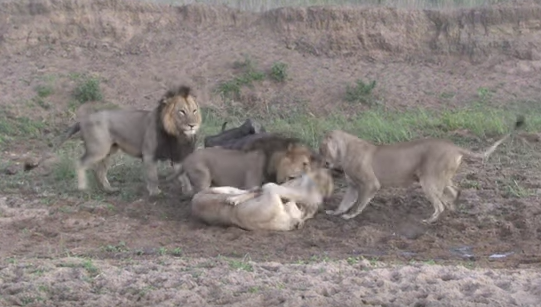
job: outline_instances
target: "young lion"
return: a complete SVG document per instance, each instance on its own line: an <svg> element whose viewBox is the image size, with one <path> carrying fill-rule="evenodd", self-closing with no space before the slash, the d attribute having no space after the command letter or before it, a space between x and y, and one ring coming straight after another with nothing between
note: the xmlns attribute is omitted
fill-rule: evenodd
<svg viewBox="0 0 541 307"><path fill-rule="evenodd" d="M328 170L320 168L280 185L269 183L252 190L243 190L233 187L214 187L198 192L192 199L191 206L193 215L208 224L215 225L229 226L234 225L247 230L267 230L286 231L302 228L305 221L313 217L323 202L323 198L331 195L334 187L332 177ZM289 200L285 203L281 199Z"/></svg>
<svg viewBox="0 0 541 307"><path fill-rule="evenodd" d="M476 153L459 147L447 140L430 138L392 144L374 145L355 136L339 130L334 130L327 134L323 139L320 145L320 152L328 168L339 168L344 171L348 186L346 193L339 206L336 210L326 210L327 215L340 215L345 219L350 219L360 214L379 190L386 187L407 187L415 182L419 182L426 196L433 206L435 211L431 217L421 221L426 224L435 222L446 207L452 212L460 191L453 185L452 179L461 163L463 157L487 159L510 134L505 135L484 152ZM520 117L516 120L515 129L523 125L524 117ZM349 210L357 206L352 212L344 214Z"/></svg>
<svg viewBox="0 0 541 307"><path fill-rule="evenodd" d="M180 177L183 184L183 192L187 197L212 186L228 186L245 189L250 189L268 182L282 183L286 181L300 176L311 169L312 161L312 151L303 145L296 143L291 143L285 148L277 148L273 151L268 152L260 150L243 151L213 147L199 149L187 157L184 161L166 181Z"/></svg>
<svg viewBox="0 0 541 307"><path fill-rule="evenodd" d="M171 160L177 168L183 159L195 150L197 136L202 120L198 105L188 86L180 86L167 92L152 111L142 110L103 110L90 114L69 128L67 135L57 147L61 145L72 136L80 131L84 142L85 153L76 163L76 168L79 190L85 190L87 186L86 170L97 163L96 171L97 179L105 190L111 192L118 191L118 188L112 188L108 180L107 175L111 156L120 149L131 156L141 158L144 164L148 192L152 196L160 193L157 183L157 160Z"/></svg>

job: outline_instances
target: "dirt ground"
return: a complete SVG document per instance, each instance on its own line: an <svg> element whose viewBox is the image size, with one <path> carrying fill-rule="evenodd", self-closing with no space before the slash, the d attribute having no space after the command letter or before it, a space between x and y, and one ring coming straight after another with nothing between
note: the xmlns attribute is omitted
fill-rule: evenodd
<svg viewBox="0 0 541 307"><path fill-rule="evenodd" d="M74 73L90 72L107 80L101 85L107 101L126 107L151 108L167 86L185 80L193 84L203 105L221 107L221 100L212 90L221 81L231 79L233 63L249 53L265 69L276 61L287 62L291 78L284 85L265 81L243 92L239 103L252 108L271 106L285 107L302 102L316 115L332 110L353 108L342 101L343 86L360 78L378 81L377 96L389 106L438 108L463 105L479 96L483 88L492 91L490 103L526 105L538 100L541 87L541 6L532 1L472 10L441 11L399 11L387 8L285 8L259 14L233 11L223 7L192 5L178 8L132 1L92 0L41 0L0 2L0 106L7 117L27 117L52 123L38 139L15 141L3 149L0 163L18 174L3 173L0 197L0 306L194 306L209 305L252 306L261 302L265 306L537 306L541 300L541 184L538 149L504 144L485 166L478 162L465 162L455 180L463 190L458 212L444 214L436 224L426 227L419 222L430 215L432 208L418 188L382 191L359 217L346 221L320 213L302 229L286 233L250 232L235 228L210 227L191 219L188 203L179 202L175 186L166 187L163 199L148 199L141 179L110 178L112 184L137 192L129 197L103 194L92 195L76 192L72 176L62 190L54 190L48 177L20 171L21 162L35 151L46 148L52 136L74 120L68 111ZM34 87L45 82L54 85L54 93L47 98L48 109L29 103L36 94ZM336 206L344 193L341 188L326 206Z"/></svg>

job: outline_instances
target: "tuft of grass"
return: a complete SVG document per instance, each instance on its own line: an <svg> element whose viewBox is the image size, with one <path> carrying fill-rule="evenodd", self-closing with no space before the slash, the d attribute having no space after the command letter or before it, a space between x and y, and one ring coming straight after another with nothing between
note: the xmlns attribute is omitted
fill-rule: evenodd
<svg viewBox="0 0 541 307"><path fill-rule="evenodd" d="M35 87L35 90L37 94L40 98L45 98L53 94L54 93L54 89L52 85L39 85Z"/></svg>
<svg viewBox="0 0 541 307"><path fill-rule="evenodd" d="M288 65L285 63L281 62L277 62L272 65L270 73L271 80L272 79L278 82L283 82L287 80L288 76Z"/></svg>
<svg viewBox="0 0 541 307"><path fill-rule="evenodd" d="M244 57L244 61L238 61L234 62L233 67L241 71L242 73L241 75L236 77L232 80L220 83L218 86L216 91L224 98L239 98L241 89L244 86L252 86L254 82L263 80L265 77L265 73L257 69L255 61L248 56L246 54Z"/></svg>
<svg viewBox="0 0 541 307"><path fill-rule="evenodd" d="M47 124L45 122L34 120L24 116L20 117L14 117L10 116L4 111L0 110L0 145L7 145L11 141L15 139L22 140L40 137L42 129L47 128Z"/></svg>
<svg viewBox="0 0 541 307"><path fill-rule="evenodd" d="M351 103L355 103L372 104L373 102L373 97L372 92L376 85L376 81L374 80L366 84L362 79L358 79L355 86L347 85L346 87L345 100Z"/></svg>
<svg viewBox="0 0 541 307"><path fill-rule="evenodd" d="M103 101L103 95L100 86L100 79L96 77L82 77L73 92L73 98L80 103L84 103L88 101Z"/></svg>
<svg viewBox="0 0 541 307"><path fill-rule="evenodd" d="M93 263L91 259L85 259L82 264L83 268L88 272L90 276L94 277L98 275L99 274L99 270Z"/></svg>
<svg viewBox="0 0 541 307"><path fill-rule="evenodd" d="M406 141L422 137L442 137L449 138L459 143L475 141L477 137L483 139L497 136L509 131L516 119L515 112L482 104L472 104L468 107L460 108L446 109L439 111L416 108L403 111L380 108L375 108L350 116L339 113L329 114L324 117L319 118L302 111L292 112L286 117L279 117L271 112L264 114L250 114L250 117L258 121L270 131L280 132L301 138L311 145L317 147L324 134L331 130L338 129L346 131L366 140L379 144ZM206 124L201 131L203 135L213 134L220 131L221 124L225 121L234 122L243 122L246 116L246 112L239 111L232 115L217 111L203 108L202 113ZM533 110L526 119L527 125L523 130L530 131L541 131L541 112ZM467 130L471 136L454 136L454 132L460 130Z"/></svg>
<svg viewBox="0 0 541 307"><path fill-rule="evenodd" d="M107 245L102 247L102 250L106 252L112 252L116 253L120 252L129 251L125 243L126 242L120 241L118 245Z"/></svg>

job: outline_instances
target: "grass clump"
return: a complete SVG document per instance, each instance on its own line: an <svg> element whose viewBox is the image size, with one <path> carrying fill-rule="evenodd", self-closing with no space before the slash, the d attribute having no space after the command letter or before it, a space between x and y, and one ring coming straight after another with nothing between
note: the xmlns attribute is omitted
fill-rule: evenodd
<svg viewBox="0 0 541 307"><path fill-rule="evenodd" d="M37 94L40 98L45 98L53 94L54 93L54 89L52 85L39 85L35 87L35 90Z"/></svg>
<svg viewBox="0 0 541 307"><path fill-rule="evenodd" d="M278 82L283 82L287 80L288 74L288 66L286 63L280 62L276 62L272 65L270 73L271 80L272 79Z"/></svg>
<svg viewBox="0 0 541 307"><path fill-rule="evenodd" d="M73 98L81 104L90 101L103 101L103 95L100 86L100 82L99 78L95 77L83 77L78 83L76 87L73 92Z"/></svg>
<svg viewBox="0 0 541 307"><path fill-rule="evenodd" d="M346 85L345 100L349 102L354 103L372 104L373 98L372 92L376 85L376 81L374 80L366 84L362 79L358 79L355 86Z"/></svg>
<svg viewBox="0 0 541 307"><path fill-rule="evenodd" d="M247 55L244 56L244 61L236 61L233 66L236 69L241 71L241 75L236 77L232 80L222 83L218 85L217 92L225 98L239 98L240 94L240 91L243 86L252 86L254 81L262 81L265 77L265 73L257 69L255 61Z"/></svg>
<svg viewBox="0 0 541 307"><path fill-rule="evenodd" d="M22 139L37 138L41 134L41 130L48 126L43 122L31 119L27 117L16 117L8 116L7 113L0 110L0 145L5 145L9 142L15 139Z"/></svg>
<svg viewBox="0 0 541 307"><path fill-rule="evenodd" d="M207 109L203 109L204 120L206 124L202 131L204 135L213 134L220 131L221 124L225 121L242 123L247 116L260 122L269 131L281 132L301 138L311 145L317 147L324 134L333 129L338 129L346 131L366 140L379 144L406 141L422 137L440 137L449 138L459 143L475 141L476 137L483 139L500 135L508 132L513 125L517 113L499 108L475 104L468 107L448 109L442 111L428 110L420 108L403 111L388 110L382 107L373 109L351 116L337 112L320 118L311 115L307 112L300 111L292 112L287 117L280 117L275 114L248 114L241 112L235 112L235 116ZM537 131L541 129L541 112L532 112L526 119L528 125L524 129L530 131ZM468 130L471 137L465 136L455 137L454 132L459 130Z"/></svg>

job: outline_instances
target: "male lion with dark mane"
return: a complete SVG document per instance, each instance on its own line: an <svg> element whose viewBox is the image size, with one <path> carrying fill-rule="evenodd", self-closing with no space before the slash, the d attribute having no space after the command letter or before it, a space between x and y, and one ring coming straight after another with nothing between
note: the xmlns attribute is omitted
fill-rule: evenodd
<svg viewBox="0 0 541 307"><path fill-rule="evenodd" d="M57 147L61 145L80 130L86 153L76 162L76 168L79 190L87 190L87 183L86 170L97 163L96 172L97 178L104 190L111 192L119 191L111 186L107 178L107 172L110 165L110 157L120 149L124 152L134 157L141 158L144 165L148 192L152 196L161 192L157 185L158 176L157 169L157 161L171 160L175 165L180 165L184 158L194 151L197 139L197 134L202 121L199 106L191 92L190 86L180 86L166 92L152 111L144 110L104 110L89 114L69 128L67 135Z"/></svg>
<svg viewBox="0 0 541 307"><path fill-rule="evenodd" d="M247 230L265 230L286 231L302 228L306 220L311 218L316 214L324 199L332 194L334 186L332 177L329 170L320 168L288 181L281 185L269 183L251 190L244 190L228 186L214 187L203 190L195 194L191 202L192 215L210 225L230 226L234 225ZM281 199L286 199L285 204Z"/></svg>
<svg viewBox="0 0 541 307"><path fill-rule="evenodd" d="M428 138L392 144L376 145L340 130L335 130L328 133L323 139L320 145L320 152L328 168L339 168L344 171L348 187L344 197L336 210L327 210L327 214L338 215L345 219L350 219L360 214L380 189L388 187L407 187L416 182L420 184L425 195L434 207L434 212L430 218L421 221L426 224L435 222L443 211L445 207L451 211L455 211L455 203L459 196L460 192L454 185L452 180L461 163L463 157L486 160L511 133L507 134L498 140L484 152L476 153L458 146L447 140L432 138ZM519 115L515 124L515 129L523 125L525 119ZM346 214L350 208L352 212Z"/></svg>
<svg viewBox="0 0 541 307"><path fill-rule="evenodd" d="M274 135L258 142L254 142L243 150L226 149L218 147L213 147L198 149L188 156L182 164L175 168L175 172L166 179L166 181L180 177L183 182L184 194L189 196L212 186L229 186L244 189L250 189L271 181L280 184L290 179L297 178L304 173L322 165L318 155L310 148L297 139L278 135Z"/></svg>

